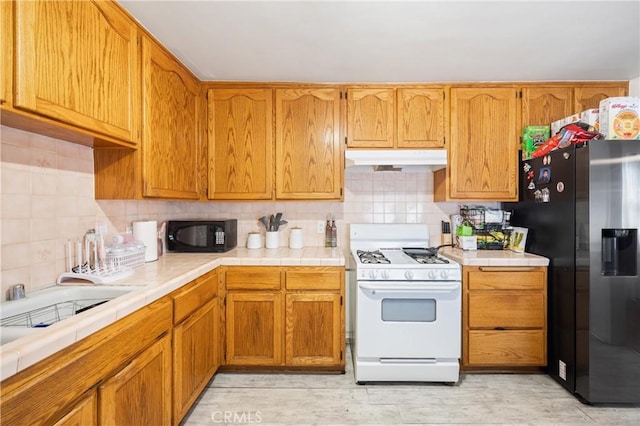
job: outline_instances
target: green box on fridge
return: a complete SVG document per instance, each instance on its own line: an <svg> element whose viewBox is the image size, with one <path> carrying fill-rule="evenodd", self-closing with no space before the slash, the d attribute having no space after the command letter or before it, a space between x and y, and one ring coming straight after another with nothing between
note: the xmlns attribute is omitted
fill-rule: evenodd
<svg viewBox="0 0 640 426"><path fill-rule="evenodd" d="M531 158L531 154L542 144L550 138L550 126L526 126L523 128L522 141L522 159L525 160Z"/></svg>

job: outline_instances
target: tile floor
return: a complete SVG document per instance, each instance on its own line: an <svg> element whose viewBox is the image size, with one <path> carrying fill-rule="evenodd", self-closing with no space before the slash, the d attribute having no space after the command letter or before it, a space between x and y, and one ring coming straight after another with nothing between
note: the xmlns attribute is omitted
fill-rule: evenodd
<svg viewBox="0 0 640 426"><path fill-rule="evenodd" d="M584 405L548 376L543 374L464 374L459 387L440 384L387 384L355 385L351 361L348 357L346 375L288 374L217 374L183 422L183 426L256 424L267 425L401 425L405 424L420 425L448 424L569 425L587 424L640 426L640 407L596 407Z"/></svg>

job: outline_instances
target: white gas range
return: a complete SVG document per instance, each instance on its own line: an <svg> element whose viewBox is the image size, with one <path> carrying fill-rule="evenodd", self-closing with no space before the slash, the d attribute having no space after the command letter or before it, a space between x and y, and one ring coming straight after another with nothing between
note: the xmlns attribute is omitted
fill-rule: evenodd
<svg viewBox="0 0 640 426"><path fill-rule="evenodd" d="M430 249L428 226L419 224L351 224L350 229L350 247L355 265L355 278L351 284L354 288L351 309L354 327L352 346L355 377L357 383L383 381L457 382L459 378L459 361L461 349L461 269L460 265L437 254L435 249Z"/></svg>

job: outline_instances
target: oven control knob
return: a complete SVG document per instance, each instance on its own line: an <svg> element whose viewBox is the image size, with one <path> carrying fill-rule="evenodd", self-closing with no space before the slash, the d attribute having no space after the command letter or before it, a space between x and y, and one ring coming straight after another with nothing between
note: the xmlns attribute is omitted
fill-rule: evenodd
<svg viewBox="0 0 640 426"><path fill-rule="evenodd" d="M448 271L446 270L442 270L440 273L441 278L443 279L447 279L448 277Z"/></svg>
<svg viewBox="0 0 640 426"><path fill-rule="evenodd" d="M389 271L387 270L382 270L381 273L382 278L384 279L388 279L390 275Z"/></svg>
<svg viewBox="0 0 640 426"><path fill-rule="evenodd" d="M435 279L437 276L436 271L434 270L432 270L428 272L428 277L431 279Z"/></svg>
<svg viewBox="0 0 640 426"><path fill-rule="evenodd" d="M369 271L369 277L373 279L373 278L377 278L377 270L375 269L373 269Z"/></svg>
<svg viewBox="0 0 640 426"><path fill-rule="evenodd" d="M411 280L415 279L414 278L414 275L412 271L406 271L404 275L405 275L406 279Z"/></svg>

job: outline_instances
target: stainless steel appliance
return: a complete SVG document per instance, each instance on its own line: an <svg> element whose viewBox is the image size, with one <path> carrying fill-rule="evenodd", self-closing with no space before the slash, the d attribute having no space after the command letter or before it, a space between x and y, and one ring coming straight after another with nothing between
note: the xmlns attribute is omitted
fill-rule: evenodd
<svg viewBox="0 0 640 426"><path fill-rule="evenodd" d="M502 204L505 209L513 210L511 225L528 227L527 251L550 258L548 295L548 373L582 400L592 403L640 403L640 279L638 275L640 214L640 141L624 140L620 141L590 141L587 146L571 147L551 152L547 157L522 161L520 183L521 202Z"/></svg>
<svg viewBox="0 0 640 426"><path fill-rule="evenodd" d="M225 252L237 247L237 219L222 219L220 220L193 220L167 221L167 247L169 251L184 252Z"/></svg>
<svg viewBox="0 0 640 426"><path fill-rule="evenodd" d="M459 361L461 349L461 265L436 254L434 249L429 249L429 234L427 225L411 224L353 224L350 228L350 247L355 266L351 312L354 330L352 342L355 382L384 381L457 382L459 378Z"/></svg>

